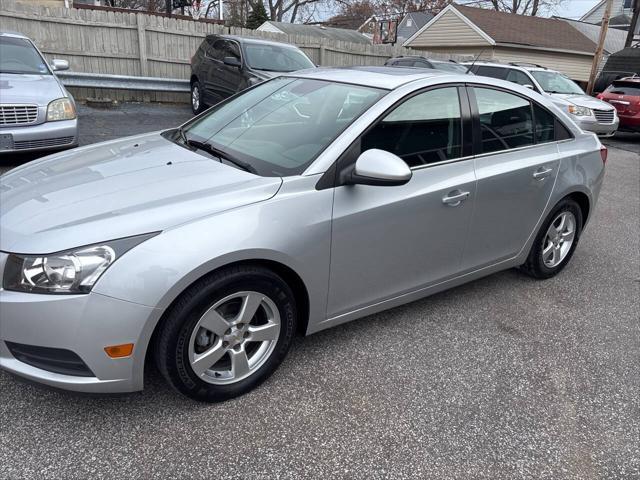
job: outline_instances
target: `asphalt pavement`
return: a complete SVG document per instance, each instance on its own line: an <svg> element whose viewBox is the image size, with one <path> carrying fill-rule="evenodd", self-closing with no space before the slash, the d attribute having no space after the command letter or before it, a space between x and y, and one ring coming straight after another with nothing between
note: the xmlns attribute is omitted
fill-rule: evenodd
<svg viewBox="0 0 640 480"><path fill-rule="evenodd" d="M105 479L121 478L257 478L586 479L640 479L640 180L640 140L625 137L610 149L605 181L598 205L570 264L558 277L538 282L512 269L428 298L304 338L298 338L283 365L264 385L247 395L222 404L208 405L191 401L170 390L151 366L142 392L116 397L88 396L47 389L0 372L0 478ZM184 109L167 115L165 108L145 117L111 112L118 125L94 118L93 138L105 139L126 127L127 133L175 125L190 115Z"/></svg>

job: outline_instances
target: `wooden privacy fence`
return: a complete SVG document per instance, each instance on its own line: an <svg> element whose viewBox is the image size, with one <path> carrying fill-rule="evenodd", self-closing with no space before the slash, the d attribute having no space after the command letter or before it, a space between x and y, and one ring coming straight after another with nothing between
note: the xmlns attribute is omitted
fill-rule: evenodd
<svg viewBox="0 0 640 480"><path fill-rule="evenodd" d="M208 22L170 18L163 16L128 12L41 6L14 0L0 0L0 21L3 30L20 32L30 37L49 59L56 58L68 60L72 71L94 73L188 79L190 74L190 60L204 37L209 34L229 34L254 37L292 43L298 46L317 64L323 66L381 65L391 56L415 54L416 51L398 46L361 44L339 41L329 41L315 37L299 35L286 35L225 26ZM185 94L170 94L114 91L108 93L111 98L122 100L172 101L187 101ZM89 89L75 89L74 93L80 98L97 95ZM452 58L435 53L428 55L434 58Z"/></svg>

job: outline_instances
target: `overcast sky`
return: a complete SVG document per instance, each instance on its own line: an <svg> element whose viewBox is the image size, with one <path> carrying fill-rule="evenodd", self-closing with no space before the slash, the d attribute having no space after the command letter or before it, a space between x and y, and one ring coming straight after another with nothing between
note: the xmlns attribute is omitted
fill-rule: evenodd
<svg viewBox="0 0 640 480"><path fill-rule="evenodd" d="M566 0L563 4L559 11L554 14L568 18L579 18L591 8L599 1L596 0Z"/></svg>

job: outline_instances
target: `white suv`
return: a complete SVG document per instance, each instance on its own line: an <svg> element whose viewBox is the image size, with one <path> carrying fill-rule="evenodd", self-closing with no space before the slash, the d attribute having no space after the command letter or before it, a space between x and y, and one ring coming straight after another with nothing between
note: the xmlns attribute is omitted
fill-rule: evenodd
<svg viewBox="0 0 640 480"><path fill-rule="evenodd" d="M599 135L608 136L613 135L618 127L619 121L615 108L605 102L588 95L573 81L564 74L538 65L522 64L502 64L487 62L466 63L471 66L470 71L477 75L485 76L510 81L525 86L550 97L555 104L565 111L571 114L575 122L584 130L590 131Z"/></svg>

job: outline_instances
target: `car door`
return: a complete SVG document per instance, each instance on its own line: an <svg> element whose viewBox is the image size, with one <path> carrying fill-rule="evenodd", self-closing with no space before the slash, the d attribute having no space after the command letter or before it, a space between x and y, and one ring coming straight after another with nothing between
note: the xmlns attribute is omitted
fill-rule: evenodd
<svg viewBox="0 0 640 480"><path fill-rule="evenodd" d="M205 99L205 103L212 105L224 98L221 82L221 74L220 70L224 53L224 40L216 37L207 37L208 48L205 51L205 59L203 66L205 72L204 81L202 86L204 91Z"/></svg>
<svg viewBox="0 0 640 480"><path fill-rule="evenodd" d="M496 88L475 86L468 89L474 120L474 148L477 154L474 160L477 183L475 210L469 234L470 241L465 251L463 263L465 269L474 269L513 257L519 253L533 232L548 203L558 171L560 157L554 135L555 117L544 108L517 94Z"/></svg>
<svg viewBox="0 0 640 480"><path fill-rule="evenodd" d="M401 102L389 113L370 127L340 159L339 168L356 160L360 153L373 148L389 151L404 159L414 172L411 179L406 185L389 187L362 185L343 185L335 188L332 227L331 265L328 312L331 317L415 290L454 274L459 270L472 212L475 195L475 179L472 159L467 156L471 146L469 107L463 87L445 86L420 92ZM461 103L458 89L463 91Z"/></svg>
<svg viewBox="0 0 640 480"><path fill-rule="evenodd" d="M234 94L245 87L246 83L244 78L240 48L237 42L230 40L224 40L220 46L221 54L221 60L219 68L219 88L221 96L225 98ZM241 67L227 65L223 62L225 57L230 57L234 58L240 62Z"/></svg>

